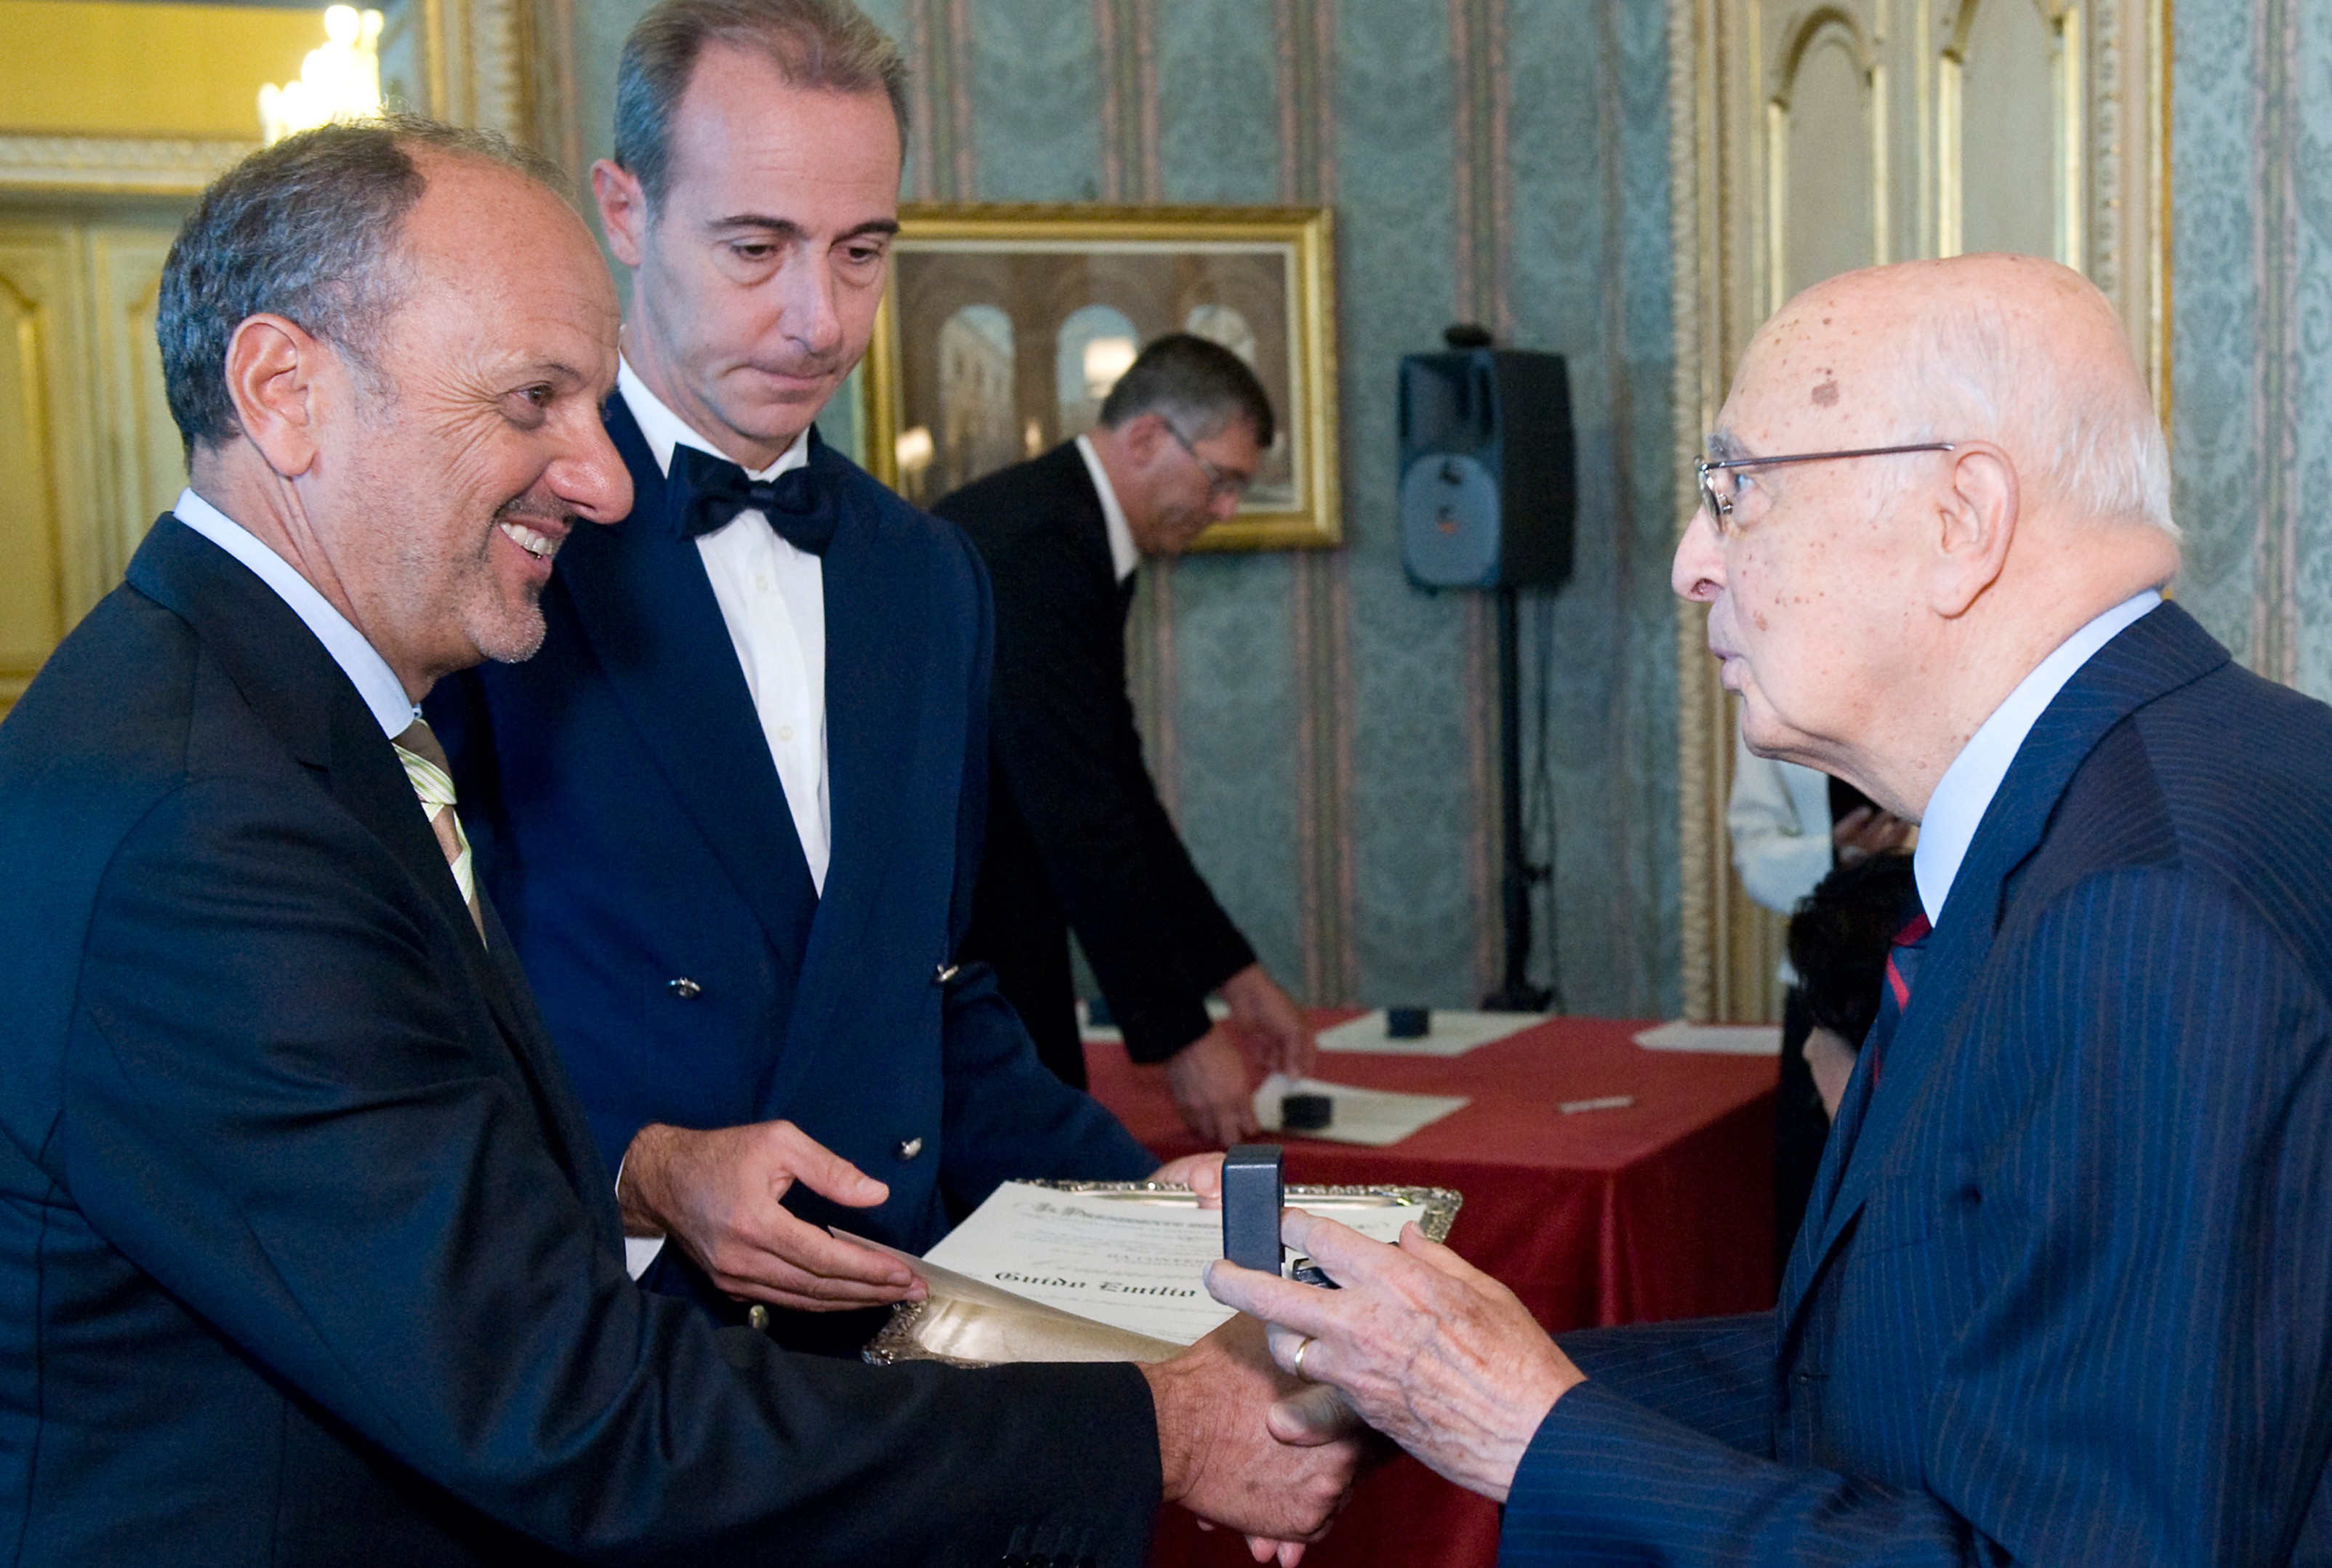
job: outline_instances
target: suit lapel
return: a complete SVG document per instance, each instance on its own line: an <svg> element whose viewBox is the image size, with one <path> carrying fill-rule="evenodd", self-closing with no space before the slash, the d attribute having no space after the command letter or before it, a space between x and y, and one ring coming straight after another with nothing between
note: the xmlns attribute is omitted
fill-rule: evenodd
<svg viewBox="0 0 2332 1568"><path fill-rule="evenodd" d="M1056 449L1063 456L1052 476L1071 505L1065 509L1065 527L1098 581L1108 584L1116 596L1122 621L1129 611L1139 578L1138 571L1118 580L1105 513L1096 483L1074 442Z"/></svg>
<svg viewBox="0 0 2332 1568"><path fill-rule="evenodd" d="M481 886L479 895L485 932L483 941L403 768L361 702L342 702L333 706L330 788L335 798L376 833L427 892L461 946L473 982L484 999L539 1113L547 1142L597 1221L606 1241L620 1250L622 1231L613 1203L612 1184L547 1033L534 1011L527 981L517 967L511 940Z"/></svg>
<svg viewBox="0 0 2332 1568"><path fill-rule="evenodd" d="M481 957L487 974L487 995L539 1104L546 1106L547 1138L564 1167L575 1174L578 1193L590 1211L604 1242L620 1254L625 1235L615 1199L614 1174L607 1170L573 1085L534 1007L530 985L517 961L513 942L482 886L479 896L487 944Z"/></svg>
<svg viewBox="0 0 2332 1568"><path fill-rule="evenodd" d="M2108 730L2143 704L2225 664L2228 655L2178 607L2166 603L2135 622L2099 650L2059 693L2030 731L1987 809L1956 876L1875 1086L1868 1081L1872 1063L1859 1060L1813 1186L1816 1199L1834 1190L1835 1199L1807 1215L1782 1285L1778 1322L1786 1341L1817 1277L1877 1183L1885 1178L1908 1121L1962 1032L1961 1023L2003 917L2003 892L2014 873L2038 847L2073 776Z"/></svg>
<svg viewBox="0 0 2332 1568"><path fill-rule="evenodd" d="M911 808L914 743L932 648L941 632L925 627L935 602L925 552L898 547L881 514L859 494L847 464L813 436L810 459L842 511L836 533L822 560L827 642L826 721L833 842L827 883L802 963L785 1051L764 1104L785 1104L847 1005L895 846Z"/></svg>
<svg viewBox="0 0 2332 1568"><path fill-rule="evenodd" d="M392 746L343 672L289 606L238 562L171 518L151 533L129 574L133 584L190 622L248 703L298 760L324 771L330 794L373 832L427 893L442 915L465 933L467 949L477 950L479 941L449 867Z"/></svg>
<svg viewBox="0 0 2332 1568"><path fill-rule="evenodd" d="M334 702L330 713L330 789L337 800L377 835L428 894L441 918L454 929L475 983L540 1099L546 1077L550 1044L526 998L523 977L513 977L507 961L508 934L489 923L485 945L400 762L368 709L358 700Z"/></svg>
<svg viewBox="0 0 2332 1568"><path fill-rule="evenodd" d="M607 426L632 474L636 494L632 516L616 527L577 530L562 548L550 592L567 596L600 664L654 761L788 968L802 963L806 911L818 897L739 661L697 548L667 514L665 480L619 394L607 403ZM835 666L833 593L828 589L829 670Z"/></svg>
<svg viewBox="0 0 2332 1568"><path fill-rule="evenodd" d="M149 536L127 574L133 586L189 621L247 703L295 760L319 771L334 799L375 836L423 889L456 940L536 1107L545 1138L612 1244L620 1247L621 1233L596 1149L511 959L508 935L487 906L488 936L500 952L483 947L450 868L388 739L344 673L289 607L253 574L172 518L165 517Z"/></svg>

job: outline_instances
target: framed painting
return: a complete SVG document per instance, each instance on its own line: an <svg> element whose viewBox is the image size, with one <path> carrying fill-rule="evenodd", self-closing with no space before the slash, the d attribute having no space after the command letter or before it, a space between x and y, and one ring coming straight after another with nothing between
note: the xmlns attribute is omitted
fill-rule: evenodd
<svg viewBox="0 0 2332 1568"><path fill-rule="evenodd" d="M1091 428L1110 389L1145 344L1170 331L1190 331L1224 344L1253 367L1269 396L1280 427L1238 513L1199 536L1199 550L1331 547L1340 542L1331 214L1327 209L981 206L906 206L863 378L863 446L871 472L911 500L925 505L975 478L1037 455Z"/></svg>

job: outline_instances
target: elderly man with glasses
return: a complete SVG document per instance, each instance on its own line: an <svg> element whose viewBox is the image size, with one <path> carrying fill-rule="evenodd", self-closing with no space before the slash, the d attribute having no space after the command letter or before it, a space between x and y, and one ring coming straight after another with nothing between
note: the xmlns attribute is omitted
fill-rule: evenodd
<svg viewBox="0 0 2332 1568"><path fill-rule="evenodd" d="M1505 1288L1412 1233L1392 1248L1296 1213L1284 1233L1344 1288L1325 1292L1217 1263L1215 1293L1272 1321L1280 1364L1327 1385L1435 1469L1505 1504L1501 1563L2324 1563L2332 1554L2332 711L2248 673L2161 590L2179 565L2166 449L2151 399L2107 301L2075 272L2033 258L1976 256L1849 273L1801 294L1757 334L1736 376L1672 572L1677 593L1708 607L1707 639L1754 748L1840 776L1921 828L1904 916L1773 1313L1546 1337ZM1292 1430L1325 1394L1274 1412Z"/></svg>
<svg viewBox="0 0 2332 1568"><path fill-rule="evenodd" d="M1204 1139L1227 1144L1254 1131L1248 1056L1299 1076L1312 1066L1314 1037L1299 1009L1265 970L1192 865L1145 769L1126 684L1123 630L1141 558L1178 556L1210 524L1232 516L1275 433L1274 411L1256 375L1236 354L1205 339L1178 332L1152 342L1109 392L1095 428L1039 457L975 482L934 507L972 536L992 577L997 617L991 802L987 846L965 956L989 961L1050 1067L1073 1085L1085 1081L1067 944L1074 928L1134 1061L1161 1064L1184 1121ZM1224 998L1232 1018L1218 1024L1205 1008L1209 992Z"/></svg>

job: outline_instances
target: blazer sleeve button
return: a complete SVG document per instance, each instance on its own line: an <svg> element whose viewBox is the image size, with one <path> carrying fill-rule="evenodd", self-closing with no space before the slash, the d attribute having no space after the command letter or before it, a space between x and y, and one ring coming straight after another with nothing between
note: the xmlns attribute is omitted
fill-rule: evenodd
<svg viewBox="0 0 2332 1568"><path fill-rule="evenodd" d="M756 1332L768 1333L770 1320L769 1311L766 1305L757 1303L750 1306L747 1314L747 1321L750 1327Z"/></svg>
<svg viewBox="0 0 2332 1568"><path fill-rule="evenodd" d="M689 977L683 976L671 980L668 983L668 988L674 995L682 999L693 999L701 994L702 989L700 984Z"/></svg>
<svg viewBox="0 0 2332 1568"><path fill-rule="evenodd" d="M901 1141L895 1147L896 1157L903 1162L913 1161L923 1149L924 1141L920 1135Z"/></svg>

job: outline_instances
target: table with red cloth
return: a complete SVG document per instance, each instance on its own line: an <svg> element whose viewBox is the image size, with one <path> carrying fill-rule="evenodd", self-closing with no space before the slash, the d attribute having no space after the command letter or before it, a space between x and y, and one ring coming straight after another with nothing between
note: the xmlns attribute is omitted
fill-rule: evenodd
<svg viewBox="0 0 2332 1568"><path fill-rule="evenodd" d="M1773 1057L1647 1050L1632 1043L1643 1022L1556 1017L1457 1057L1323 1052L1316 1076L1370 1088L1471 1097L1469 1105L1381 1150L1283 1135L1289 1183L1435 1185L1457 1189L1465 1199L1448 1244L1510 1287L1549 1331L1763 1309L1773 1303ZM1496 1509L1403 1458L1368 1477L1328 1538L1305 1557L1319 1568L1430 1564L1485 1568L1496 1562ZM1085 1052L1092 1089L1161 1161L1200 1149L1176 1114L1161 1073L1133 1066L1119 1045L1089 1040ZM1237 1538L1199 1532L1188 1514L1170 1508L1161 1519L1152 1568L1252 1563ZM1561 1103L1631 1095L1631 1107L1563 1114ZM1356 1015L1320 1009L1313 1017L1322 1028Z"/></svg>

